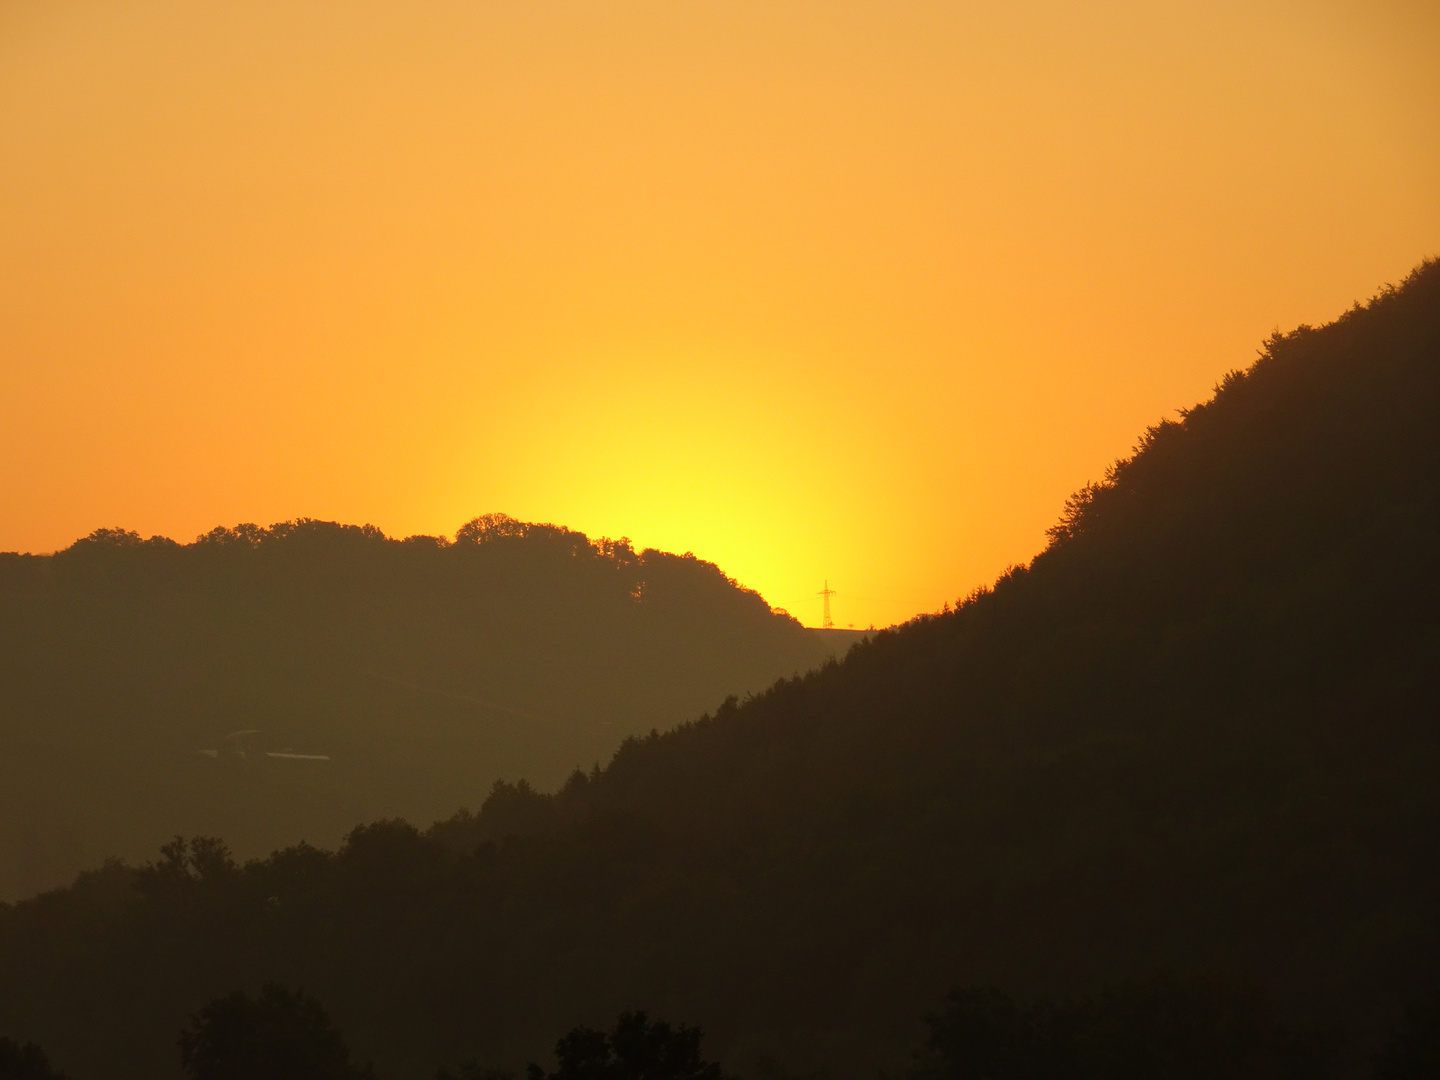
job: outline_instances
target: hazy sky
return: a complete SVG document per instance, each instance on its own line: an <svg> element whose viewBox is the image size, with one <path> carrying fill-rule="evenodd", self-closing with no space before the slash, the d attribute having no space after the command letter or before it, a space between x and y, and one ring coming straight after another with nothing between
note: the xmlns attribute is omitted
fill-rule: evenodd
<svg viewBox="0 0 1440 1080"><path fill-rule="evenodd" d="M215 525L307 516L378 525L392 535L450 532L476 513L498 511L702 556L812 624L828 577L839 624L885 624L942 605L1038 551L1066 496L1127 451L1145 425L1202 398L1274 328L1327 320L1440 250L1440 3L1375 0L880 2L366 0L0 0L0 550L53 550L104 524L187 539Z"/></svg>

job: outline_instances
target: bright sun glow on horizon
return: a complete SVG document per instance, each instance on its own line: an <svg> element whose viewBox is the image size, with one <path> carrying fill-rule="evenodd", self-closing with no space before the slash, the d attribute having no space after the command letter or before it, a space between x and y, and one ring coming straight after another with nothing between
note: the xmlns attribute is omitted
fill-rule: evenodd
<svg viewBox="0 0 1440 1080"><path fill-rule="evenodd" d="M0 550L54 550L103 525L188 539L216 525L312 517L378 525L389 534L444 533L491 511L703 557L813 626L828 578L838 625L885 625L950 602L1039 550L1066 497L1129 450L1145 426L1205 397L1226 370L1247 365L1272 329L1327 321L1440 250L1440 7L1417 0L886 2L583 0L264 1L214 7L169 0L13 0L0 18Z"/></svg>

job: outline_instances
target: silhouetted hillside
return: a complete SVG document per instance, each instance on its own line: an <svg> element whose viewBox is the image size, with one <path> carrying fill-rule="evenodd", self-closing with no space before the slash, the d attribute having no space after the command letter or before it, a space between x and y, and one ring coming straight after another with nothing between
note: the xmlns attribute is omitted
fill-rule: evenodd
<svg viewBox="0 0 1440 1080"><path fill-rule="evenodd" d="M947 613L879 634L829 665L668 733L627 741L604 770L575 776L554 796L502 783L477 815L461 815L423 834L397 821L358 828L336 854L296 848L241 868L210 841L175 847L149 869L105 868L64 890L0 912L0 1031L41 1043L73 1074L160 1078L174 1069L168 1038L203 1000L272 978L316 992L383 1077L425 1077L442 1061L512 1066L542 1056L554 1032L637 1007L702 1023L718 1057L741 1072L762 1057L852 1077L900 1067L950 987L997 984L1013 995L1072 995L1168 974L1239 987L1233 1001L1270 997L1277 1026L1327 1032L1334 1068L1358 1076L1400 1009L1440 972L1440 617L1440 264L1328 326L1274 337L1252 369L1226 377L1212 400L1148 431L1135 455L1072 501L1045 552ZM1204 1034L1213 1018L1180 1016L1178 1031Z"/></svg>
<svg viewBox="0 0 1440 1080"><path fill-rule="evenodd" d="M523 774L552 787L573 769L607 759L625 735L670 725L722 700L822 663L829 651L811 634L703 561L586 537L573 531L489 516L462 527L454 543L431 537L388 540L378 530L311 521L215 530L190 545L103 529L54 556L0 555L0 896L14 897L61 883L106 856L144 857L175 832L223 834L243 854L259 854L303 840L334 845L356 821L402 814L424 822L476 802L496 777Z"/></svg>

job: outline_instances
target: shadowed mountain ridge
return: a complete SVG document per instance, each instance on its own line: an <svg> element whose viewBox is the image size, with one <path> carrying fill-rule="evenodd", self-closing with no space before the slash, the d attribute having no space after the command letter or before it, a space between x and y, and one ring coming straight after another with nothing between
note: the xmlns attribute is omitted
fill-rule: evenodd
<svg viewBox="0 0 1440 1080"><path fill-rule="evenodd" d="M399 814L426 821L477 800L495 777L522 773L553 787L572 769L608 758L625 735L671 724L719 701L821 663L829 652L811 633L706 562L489 514L461 528L454 542L427 536L390 540L377 529L310 520L216 529L189 544L105 528L51 556L0 555L0 791L0 896L54 885L105 856L140 857L175 832L221 833L247 855L300 841L334 844L355 821Z"/></svg>

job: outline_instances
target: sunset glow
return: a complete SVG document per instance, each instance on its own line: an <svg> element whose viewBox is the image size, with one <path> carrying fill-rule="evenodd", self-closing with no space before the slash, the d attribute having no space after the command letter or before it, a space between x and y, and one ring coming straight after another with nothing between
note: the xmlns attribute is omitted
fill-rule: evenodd
<svg viewBox="0 0 1440 1080"><path fill-rule="evenodd" d="M1227 369L1246 366L1271 330L1327 321L1440 250L1440 8L1427 2L837 2L281 2L204 5L168 0L15 0L0 13L0 551L52 551L103 525L188 539L216 525L313 517L377 525L390 534L443 533L492 510L703 557L813 626L828 578L838 625L884 625L938 608L1037 552L1068 495L1128 451L1144 427L1205 396Z"/></svg>

